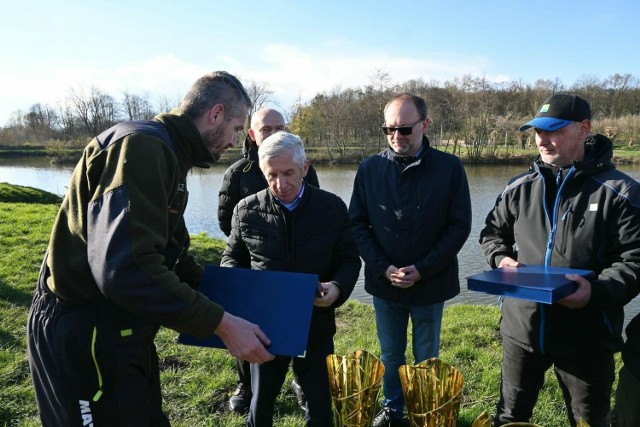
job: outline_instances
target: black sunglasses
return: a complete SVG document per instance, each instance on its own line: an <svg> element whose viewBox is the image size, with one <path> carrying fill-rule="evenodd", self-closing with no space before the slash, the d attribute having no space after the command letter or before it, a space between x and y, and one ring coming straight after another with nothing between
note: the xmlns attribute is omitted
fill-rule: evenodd
<svg viewBox="0 0 640 427"><path fill-rule="evenodd" d="M384 126L381 127L384 134L389 135L393 135L397 130L401 135L405 136L409 135L413 132L413 128L419 123L422 122L422 118L412 125L396 127Z"/></svg>

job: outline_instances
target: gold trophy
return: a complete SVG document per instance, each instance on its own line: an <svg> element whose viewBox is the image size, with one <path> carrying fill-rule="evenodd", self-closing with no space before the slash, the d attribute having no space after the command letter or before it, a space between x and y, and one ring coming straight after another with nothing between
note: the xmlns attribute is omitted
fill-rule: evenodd
<svg viewBox="0 0 640 427"><path fill-rule="evenodd" d="M483 411L476 419L473 423L471 427L492 427L493 425L491 417L487 411Z"/></svg>
<svg viewBox="0 0 640 427"><path fill-rule="evenodd" d="M463 376L456 368L436 358L432 358L415 365L403 365L399 368L399 372L411 427L456 427L462 395L463 383Z"/></svg>
<svg viewBox="0 0 640 427"><path fill-rule="evenodd" d="M370 353L363 350L357 350L352 355L340 356L333 354L326 357L333 407L334 423L335 427L371 427L384 372L384 367L381 361Z"/></svg>

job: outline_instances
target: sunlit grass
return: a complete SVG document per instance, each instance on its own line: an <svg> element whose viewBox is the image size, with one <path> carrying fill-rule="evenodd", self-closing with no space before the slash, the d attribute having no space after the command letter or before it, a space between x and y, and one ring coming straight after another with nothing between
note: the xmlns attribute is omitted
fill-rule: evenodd
<svg viewBox="0 0 640 427"><path fill-rule="evenodd" d="M40 426L31 383L26 354L26 325L27 315L38 272L58 205L56 201L44 203L50 196L39 191L14 190L0 183L0 247L4 250L0 265L0 426ZM161 367L164 407L174 426L193 427L205 426L240 427L246 424L245 417L230 414L226 409L226 402L236 385L235 361L227 352L217 349L191 347L177 344L177 332L162 328L156 340ZM463 400L458 425L468 427L482 411L494 412L499 393L501 350L498 327L499 311L497 307L474 305L453 305L445 308L442 331L441 359L460 370L464 378ZM338 332L335 338L336 354L345 355L364 348L377 356L379 352L372 306L351 300L337 311ZM550 370L532 421L545 426L567 426L563 401L556 380ZM276 427L304 426L304 419L293 394L289 389L290 373L276 405ZM225 245L223 241L202 234L192 235L192 250L202 264L217 264ZM12 195L11 203L3 201L6 194ZM412 361L411 355L407 353L408 360Z"/></svg>

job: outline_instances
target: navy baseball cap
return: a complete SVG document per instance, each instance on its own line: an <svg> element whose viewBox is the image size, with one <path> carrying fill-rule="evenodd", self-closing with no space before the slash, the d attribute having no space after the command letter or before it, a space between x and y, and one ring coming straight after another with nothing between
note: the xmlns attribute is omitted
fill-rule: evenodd
<svg viewBox="0 0 640 427"><path fill-rule="evenodd" d="M579 96L570 94L556 94L546 99L536 115L535 118L520 127L519 131L523 131L533 127L552 132L562 128L573 122L580 122L586 119L591 119L591 111L588 102Z"/></svg>

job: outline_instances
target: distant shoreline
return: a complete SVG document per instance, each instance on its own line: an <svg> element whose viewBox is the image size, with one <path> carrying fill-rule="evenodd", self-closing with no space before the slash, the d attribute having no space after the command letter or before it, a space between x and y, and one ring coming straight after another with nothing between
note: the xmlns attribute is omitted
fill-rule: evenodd
<svg viewBox="0 0 640 427"><path fill-rule="evenodd" d="M0 158L43 157L49 157L52 163L74 165L82 155L82 149L70 149L56 155L51 155L44 146L16 147L5 147L0 147ZM477 161L471 161L467 155L458 156L464 164L483 165L502 165L509 164L520 165L529 164L537 157L537 152L531 149L525 150L517 148L511 148L511 152L494 154L483 154ZM354 150L340 158L329 158L326 154L312 147L306 151L311 163L319 165L341 165L358 164L365 158L376 153L372 151L363 157L360 150ZM618 149L618 156L614 147L613 163L617 165L627 165L640 164L640 149L632 150ZM240 146L226 151L216 163L229 165L242 158L242 151ZM433 148L442 150L438 145Z"/></svg>

